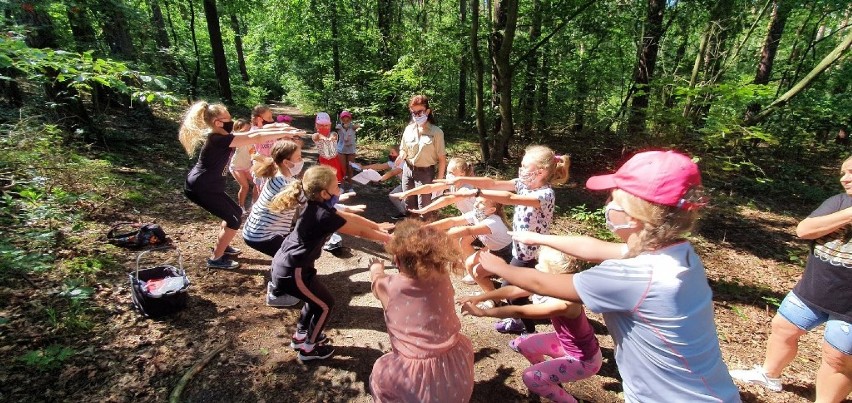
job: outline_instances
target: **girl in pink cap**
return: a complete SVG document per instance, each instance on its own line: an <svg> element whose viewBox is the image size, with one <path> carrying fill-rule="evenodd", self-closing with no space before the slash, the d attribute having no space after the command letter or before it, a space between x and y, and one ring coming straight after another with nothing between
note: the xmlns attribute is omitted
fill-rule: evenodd
<svg viewBox="0 0 852 403"><path fill-rule="evenodd" d="M356 156L356 133L360 128L360 124L353 123L351 111L345 110L339 114L339 123L334 127L338 137L337 150L340 160L340 164L342 168L345 182L345 188L344 193L352 190L353 167L349 164L353 163Z"/></svg>
<svg viewBox="0 0 852 403"><path fill-rule="evenodd" d="M337 145L338 138L337 133L331 130L331 120L329 116L326 112L318 112L315 119L315 125L316 133L312 134L312 138L318 151L318 162L322 165L329 166L335 170L338 183L341 183L343 179L343 173L337 151Z"/></svg>
<svg viewBox="0 0 852 403"><path fill-rule="evenodd" d="M556 275L533 271L512 269L497 256L485 253L479 258L489 270L517 286L537 294L582 303L591 311L601 313L617 347L615 357L623 382L625 402L676 401L703 402L740 402L740 396L723 361L713 316L712 295L701 260L686 237L698 219L698 210L703 206L700 170L688 156L670 151L649 151L634 155L615 174L596 176L587 180L587 188L595 190L611 190L611 202L604 208L607 227L623 242L608 242L585 236L557 236L526 232L514 233L513 238L519 242L549 246L581 259L601 263L579 274Z"/></svg>

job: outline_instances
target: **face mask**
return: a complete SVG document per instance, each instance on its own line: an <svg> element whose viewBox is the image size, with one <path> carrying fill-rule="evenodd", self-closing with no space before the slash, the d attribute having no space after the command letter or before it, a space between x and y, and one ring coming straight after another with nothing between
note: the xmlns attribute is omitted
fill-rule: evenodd
<svg viewBox="0 0 852 403"><path fill-rule="evenodd" d="M474 214L477 221L480 222L484 221L488 216L485 212L484 210L478 209L474 209Z"/></svg>
<svg viewBox="0 0 852 403"><path fill-rule="evenodd" d="M423 113L425 114L423 114L419 116L412 115L414 121L417 125L421 126L425 124L427 122L428 118L428 114Z"/></svg>
<svg viewBox="0 0 852 403"><path fill-rule="evenodd" d="M317 132L322 135L325 136L329 135L331 130L331 128L329 127L319 127L321 128L317 128Z"/></svg>
<svg viewBox="0 0 852 403"><path fill-rule="evenodd" d="M303 168L304 164L304 160L301 161L293 163L293 167L289 168L290 175L294 177L298 175L301 171Z"/></svg>
<svg viewBox="0 0 852 403"><path fill-rule="evenodd" d="M234 124L234 122L232 121L228 121L226 122L222 122L223 126L221 127L227 132L225 133L231 134L233 130Z"/></svg>
<svg viewBox="0 0 852 403"><path fill-rule="evenodd" d="M339 201L340 196L338 195L333 195L330 199L326 200L325 203L329 208L334 208L335 204L337 204Z"/></svg>
<svg viewBox="0 0 852 403"><path fill-rule="evenodd" d="M610 216L610 211L616 211L625 212L625 210L612 200L605 208L604 211L606 226L611 232L614 232L621 229L626 229L633 228L636 226L630 222L622 224L615 224L611 221Z"/></svg>
<svg viewBox="0 0 852 403"><path fill-rule="evenodd" d="M529 187L537 174L537 170L527 170L523 168L519 168L518 175L519 180L525 185Z"/></svg>
<svg viewBox="0 0 852 403"><path fill-rule="evenodd" d="M452 173L447 173L446 176L446 180L450 181L456 178Z"/></svg>

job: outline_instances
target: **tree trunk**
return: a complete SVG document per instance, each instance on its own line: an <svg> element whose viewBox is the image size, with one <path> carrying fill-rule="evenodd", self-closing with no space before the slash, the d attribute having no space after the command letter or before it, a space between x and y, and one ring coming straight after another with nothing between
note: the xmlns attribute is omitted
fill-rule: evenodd
<svg viewBox="0 0 852 403"><path fill-rule="evenodd" d="M330 17L329 19L331 27L331 37L332 57L334 80L335 81L334 85L336 89L342 79L341 65L339 43L340 40L339 35L339 29L338 25L339 21L336 8L335 1L331 1L329 4Z"/></svg>
<svg viewBox="0 0 852 403"><path fill-rule="evenodd" d="M232 13L230 17L232 30L234 31L234 37L235 47L238 59L238 64L241 78L244 83L248 83L250 79L248 74L244 56L244 52L242 40L243 32L236 14Z"/></svg>
<svg viewBox="0 0 852 403"><path fill-rule="evenodd" d="M125 60L131 61L135 59L135 48L131 37L129 28L124 10L125 5L121 2L112 3L108 2L101 2L104 8L102 11L104 18L101 25L103 33L108 45L111 56Z"/></svg>
<svg viewBox="0 0 852 403"><path fill-rule="evenodd" d="M731 27L734 21L731 17L734 7L732 0L719 0L710 11L710 21L706 35L705 51L703 57L702 86L712 86L720 76L719 73L722 61L726 52L727 40L731 33ZM712 97L708 95L702 95L688 105L690 109L685 109L685 117L691 117L692 123L696 127L701 126L712 104Z"/></svg>
<svg viewBox="0 0 852 403"><path fill-rule="evenodd" d="M167 49L171 47L169 40L162 11L157 0L149 0L149 3L151 11L151 22L153 26L155 34L154 37L156 45L160 49Z"/></svg>
<svg viewBox="0 0 852 403"><path fill-rule="evenodd" d="M46 11L41 10L40 6L34 6L28 3L22 6L23 12L21 19L22 24L30 27L26 34L25 43L32 48L57 48L58 44L53 22L49 15Z"/></svg>
<svg viewBox="0 0 852 403"><path fill-rule="evenodd" d="M215 74L218 82L220 95L223 100L228 103L232 103L232 94L230 86L229 75L222 39L217 8L215 0L203 0L203 4L210 40L214 65Z"/></svg>
<svg viewBox="0 0 852 403"><path fill-rule="evenodd" d="M764 85L769 83L771 76L774 60L784 29L791 6L789 0L775 0L772 6L772 10L768 30L761 52L761 56L754 81L755 84ZM760 103L752 103L747 110L747 117L760 112Z"/></svg>
<svg viewBox="0 0 852 403"><path fill-rule="evenodd" d="M763 120L768 116L776 109L784 105L791 99L809 86L812 81L835 62L845 56L852 44L852 28L848 28L848 32L846 36L837 47L824 58L815 68L799 82L793 86L790 90L774 101L761 112L752 118L745 121L746 125L753 125Z"/></svg>
<svg viewBox="0 0 852 403"><path fill-rule="evenodd" d="M464 121L467 116L466 101L469 52L462 46L459 64L458 87L456 118L459 122ZM466 0L459 0L459 12L460 34L459 43L464 43L464 29L467 25L467 4Z"/></svg>
<svg viewBox="0 0 852 403"><path fill-rule="evenodd" d="M506 156L508 144L513 134L512 97L512 71L510 58L515 35L518 13L518 0L499 0L496 4L494 15L495 19L491 34L490 43L492 62L492 75L493 103L497 106L499 113L498 127L494 128L494 138L492 142L492 147L491 163L498 166Z"/></svg>
<svg viewBox="0 0 852 403"><path fill-rule="evenodd" d="M198 80L200 73L200 57L197 38L195 30L195 21L196 15L194 9L193 0L187 0L189 15L189 29L194 57L191 59L195 61L194 70L191 71L182 58L176 58L180 65L189 85L188 101L192 102L197 99L198 89ZM166 6L167 18L173 40L176 44L180 43L172 19L168 0L163 0Z"/></svg>
<svg viewBox="0 0 852 403"><path fill-rule="evenodd" d="M66 13L73 38L75 42L75 49L79 52L83 52L87 50L99 50L95 31L88 17L87 9L76 6L66 6Z"/></svg>
<svg viewBox="0 0 852 403"><path fill-rule="evenodd" d="M382 67L384 71L388 71L392 69L395 63L392 51L392 32L394 11L393 0L378 0L378 19L377 24L381 39L381 44L380 49L381 53L380 58Z"/></svg>
<svg viewBox="0 0 852 403"><path fill-rule="evenodd" d="M475 91L475 104L476 126L480 144L480 153L483 161L489 161L491 156L488 142L487 131L487 124L484 111L484 66L479 47L479 39L478 35L480 20L480 6L478 1L471 0L470 3L471 16L469 41L470 39L471 59L474 73Z"/></svg>
<svg viewBox="0 0 852 403"><path fill-rule="evenodd" d="M537 107L538 113L536 123L536 130L539 132L543 132L547 127L547 115L549 104L549 100L550 96L549 91L549 78L552 68L551 69L552 49L552 44L549 43L544 45L542 52L542 60L540 72L538 76L538 103Z"/></svg>
<svg viewBox="0 0 852 403"><path fill-rule="evenodd" d="M521 125L523 138L530 139L530 133L532 130L535 118L536 94L537 75L539 74L539 63L538 52L534 51L527 59L524 89L520 95L519 103L521 110L521 114L522 124ZM538 42L541 36L542 20L542 4L541 0L533 0L533 13L529 30L529 39L530 43L534 44Z"/></svg>
<svg viewBox="0 0 852 403"><path fill-rule="evenodd" d="M628 123L628 132L635 134L646 133L646 114L649 103L650 83L653 78L659 45L663 32L663 18L666 2L665 0L648 0L647 6L646 27L636 67L634 71L634 80L636 91L633 97Z"/></svg>

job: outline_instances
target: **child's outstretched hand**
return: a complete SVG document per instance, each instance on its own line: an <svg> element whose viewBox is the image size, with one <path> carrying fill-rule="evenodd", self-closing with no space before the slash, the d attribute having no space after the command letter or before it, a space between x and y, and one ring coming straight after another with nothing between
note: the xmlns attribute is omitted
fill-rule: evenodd
<svg viewBox="0 0 852 403"><path fill-rule="evenodd" d="M375 257L371 257L368 262L368 267L372 268L371 267L376 264L380 264L383 269L384 267L384 262L381 258Z"/></svg>
<svg viewBox="0 0 852 403"><path fill-rule="evenodd" d="M474 316L479 317L485 316L485 312L474 304L469 302L465 302L461 307L462 315L470 315Z"/></svg>
<svg viewBox="0 0 852 403"><path fill-rule="evenodd" d="M529 245L538 245L538 233L530 231L507 231L514 241Z"/></svg>
<svg viewBox="0 0 852 403"><path fill-rule="evenodd" d="M420 215L428 213L428 211L424 208L419 208L417 209L408 209L409 212L413 214L417 214Z"/></svg>
<svg viewBox="0 0 852 403"><path fill-rule="evenodd" d="M387 222L381 222L383 223L378 223L379 228L383 231L385 232L389 232L395 228L395 224Z"/></svg>
<svg viewBox="0 0 852 403"><path fill-rule="evenodd" d="M472 188L457 188L453 195L461 197L473 197L477 195L478 189Z"/></svg>
<svg viewBox="0 0 852 403"><path fill-rule="evenodd" d="M345 201L350 198L356 196L356 192L352 191L345 193L341 193L339 197L339 201L341 202Z"/></svg>
<svg viewBox="0 0 852 403"><path fill-rule="evenodd" d="M474 304L474 305L479 303L482 302L481 295L484 295L482 294L478 295L463 296L456 298L456 303L459 305L463 305L469 303Z"/></svg>
<svg viewBox="0 0 852 403"><path fill-rule="evenodd" d="M407 192L403 191L402 192L398 192L389 194L390 197L395 197L401 199L405 199L407 196Z"/></svg>

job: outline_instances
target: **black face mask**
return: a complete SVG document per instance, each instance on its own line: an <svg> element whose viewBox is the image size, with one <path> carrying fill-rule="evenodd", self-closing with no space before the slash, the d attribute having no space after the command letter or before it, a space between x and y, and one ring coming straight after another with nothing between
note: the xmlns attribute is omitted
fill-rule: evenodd
<svg viewBox="0 0 852 403"><path fill-rule="evenodd" d="M232 121L228 121L226 122L222 122L223 126L221 127L227 132L225 133L231 134L233 130L234 124L234 122Z"/></svg>

